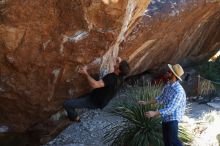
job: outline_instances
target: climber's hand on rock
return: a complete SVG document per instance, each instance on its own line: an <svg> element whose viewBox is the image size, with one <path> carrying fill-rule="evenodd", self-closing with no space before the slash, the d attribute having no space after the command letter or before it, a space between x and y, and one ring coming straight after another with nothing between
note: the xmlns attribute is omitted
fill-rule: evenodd
<svg viewBox="0 0 220 146"><path fill-rule="evenodd" d="M123 60L119 57L116 58L116 63L119 63Z"/></svg>
<svg viewBox="0 0 220 146"><path fill-rule="evenodd" d="M82 66L84 67L79 68L78 72L82 74L88 74L87 69L88 71L88 67L86 66Z"/></svg>

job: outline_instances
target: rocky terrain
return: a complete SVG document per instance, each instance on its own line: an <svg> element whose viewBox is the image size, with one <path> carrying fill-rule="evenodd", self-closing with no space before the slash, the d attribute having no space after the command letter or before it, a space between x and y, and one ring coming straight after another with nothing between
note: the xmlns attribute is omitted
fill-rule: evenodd
<svg viewBox="0 0 220 146"><path fill-rule="evenodd" d="M69 127L64 130L54 139L49 142L43 146L107 146L108 144L103 143L103 136L107 129L108 128L104 128L110 124L115 125L122 120L120 117L113 116L107 112L109 107L104 110L91 110L86 112L81 115L82 119L80 123L72 123ZM187 112L182 124L188 128L194 136L194 139L190 146L218 146L218 141L216 135L220 134L220 130L218 125L220 121L220 110L217 110L205 104L199 104L195 102L188 102L188 106L191 110Z"/></svg>

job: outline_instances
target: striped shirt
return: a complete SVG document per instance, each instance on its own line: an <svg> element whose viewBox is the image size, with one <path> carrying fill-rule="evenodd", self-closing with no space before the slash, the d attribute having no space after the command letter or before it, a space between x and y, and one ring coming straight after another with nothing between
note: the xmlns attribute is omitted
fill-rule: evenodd
<svg viewBox="0 0 220 146"><path fill-rule="evenodd" d="M174 83L169 83L165 86L161 95L157 97L156 98L157 102L164 105L164 108L159 110L161 117L162 115L163 122L176 121L174 120L181 121L183 115L184 115L186 104L186 96L185 92L183 88L178 81Z"/></svg>

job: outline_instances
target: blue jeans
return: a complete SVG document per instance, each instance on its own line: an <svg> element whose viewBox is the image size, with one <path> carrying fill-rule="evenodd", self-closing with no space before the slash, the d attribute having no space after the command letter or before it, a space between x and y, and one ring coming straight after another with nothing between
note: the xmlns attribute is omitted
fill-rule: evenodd
<svg viewBox="0 0 220 146"><path fill-rule="evenodd" d="M85 94L87 95L80 96L79 98L66 100L64 102L64 107L67 112L68 116L68 117L70 120L74 120L78 115L76 111L75 112L75 108L83 108L94 109L99 108L99 107L95 105L95 104L91 102L91 98L90 94Z"/></svg>
<svg viewBox="0 0 220 146"><path fill-rule="evenodd" d="M162 125L163 137L164 145L167 146L183 146L181 142L178 137L178 121L172 121L168 122L163 122Z"/></svg>

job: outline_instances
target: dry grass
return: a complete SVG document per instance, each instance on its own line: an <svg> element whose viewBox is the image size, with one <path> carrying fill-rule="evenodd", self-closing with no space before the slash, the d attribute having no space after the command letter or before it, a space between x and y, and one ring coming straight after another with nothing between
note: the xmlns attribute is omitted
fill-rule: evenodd
<svg viewBox="0 0 220 146"><path fill-rule="evenodd" d="M215 86L214 86L212 82L208 80L202 79L201 81L200 79L199 86L199 95L202 96L208 96L216 92Z"/></svg>

